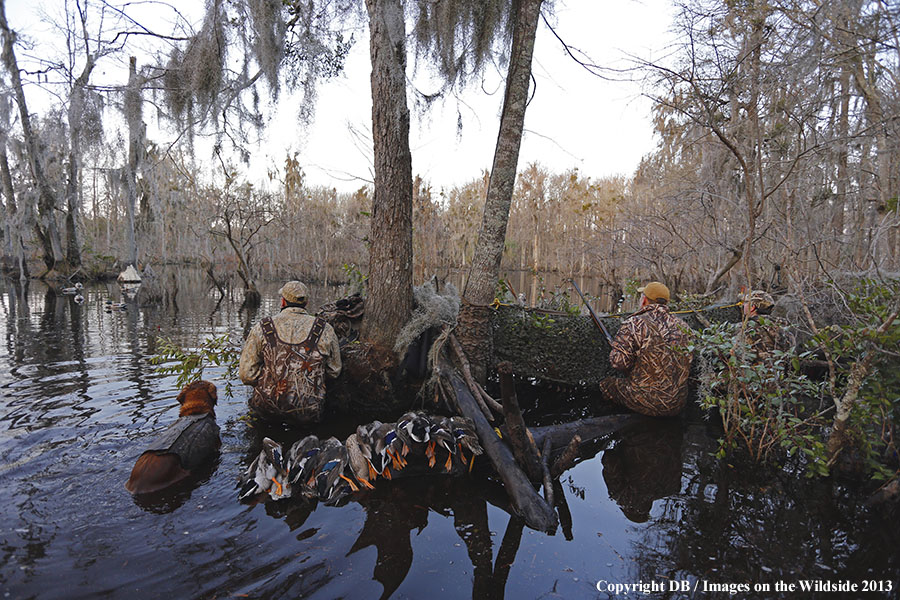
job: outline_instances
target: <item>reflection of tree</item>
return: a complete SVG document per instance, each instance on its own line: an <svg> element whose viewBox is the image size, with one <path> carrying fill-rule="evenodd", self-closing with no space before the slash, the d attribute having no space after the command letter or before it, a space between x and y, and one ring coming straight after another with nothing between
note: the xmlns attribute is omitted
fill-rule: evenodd
<svg viewBox="0 0 900 600"><path fill-rule="evenodd" d="M610 496L618 505L627 518L633 522L642 523L647 521L654 500L678 493L681 489L682 447L682 425L678 420L662 419L658 420L642 420L620 433L620 438L613 448L606 451L602 457L603 475Z"/></svg>
<svg viewBox="0 0 900 600"><path fill-rule="evenodd" d="M664 501L661 511L634 545L635 576L646 579L664 576L680 579L692 577L731 582L773 582L801 577L815 579L860 579L878 574L883 577L900 572L900 558L894 550L900 530L897 522L860 512L854 498L855 493L834 482L806 480L796 472L775 472L752 466L734 466L720 462L711 456L713 442L704 436L687 446L685 491Z"/></svg>

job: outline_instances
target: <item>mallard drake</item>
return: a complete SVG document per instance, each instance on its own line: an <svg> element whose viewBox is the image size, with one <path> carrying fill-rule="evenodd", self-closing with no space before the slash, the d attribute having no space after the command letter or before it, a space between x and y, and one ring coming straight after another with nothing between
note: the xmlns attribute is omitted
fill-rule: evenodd
<svg viewBox="0 0 900 600"><path fill-rule="evenodd" d="M429 442L429 431L432 423L424 413L414 412L410 412L403 415L397 424L396 429L400 435L404 435L410 442L425 443Z"/></svg>
<svg viewBox="0 0 900 600"><path fill-rule="evenodd" d="M79 294L83 289L83 285L79 282L72 287L67 287L60 290L62 294L72 295Z"/></svg>
<svg viewBox="0 0 900 600"><path fill-rule="evenodd" d="M399 444L397 435L394 429L394 424L390 423L384 423L375 428L372 434L374 443L371 463L378 474L388 479L391 479L390 465L396 470L401 470L405 464L405 461L401 463L402 457L395 446Z"/></svg>
<svg viewBox="0 0 900 600"><path fill-rule="evenodd" d="M375 489L368 479L374 479L372 467L364 454L358 438L358 434L352 434L345 440L350 468L355 479L364 487L368 489ZM355 486L351 482L351 489ZM369 446L364 446L367 451Z"/></svg>
<svg viewBox="0 0 900 600"><path fill-rule="evenodd" d="M426 455L428 458L430 468L433 467L436 461L435 452L435 446L441 447L448 452L448 456L444 466L448 473L452 468L452 459L457 451L457 445L455 436L453 434L453 426L450 420L445 417L432 417L429 432L430 441L426 447Z"/></svg>
<svg viewBox="0 0 900 600"><path fill-rule="evenodd" d="M408 464L404 457L410 451L409 441L401 431L397 430L395 424L386 424L381 427L387 431L381 439L382 445L381 451L385 458L386 463L388 456L391 461L391 466L396 470L401 470Z"/></svg>
<svg viewBox="0 0 900 600"><path fill-rule="evenodd" d="M244 473L245 482L240 489L239 500L248 500L259 494L268 492L269 496L275 500L290 497L291 493L290 485L287 480L287 473L284 455L280 444L266 437L263 441L263 447L259 454Z"/></svg>
<svg viewBox="0 0 900 600"><path fill-rule="evenodd" d="M315 488L319 499L328 503L336 501L342 495L339 490L349 484L358 489L343 473L348 464L347 448L340 441L332 437L323 443L315 475Z"/></svg>
<svg viewBox="0 0 900 600"><path fill-rule="evenodd" d="M472 421L465 417L454 416L449 419L452 426L452 431L458 447L460 451L460 455L464 463L467 462L465 457L464 450L469 450L471 457L468 462L470 472L474 463L474 457L483 453Z"/></svg>
<svg viewBox="0 0 900 600"><path fill-rule="evenodd" d="M314 435L309 435L293 444L289 451L287 460L288 468L288 482L293 486L299 486L304 495L311 496L315 494L306 483L310 478L320 450L320 440Z"/></svg>

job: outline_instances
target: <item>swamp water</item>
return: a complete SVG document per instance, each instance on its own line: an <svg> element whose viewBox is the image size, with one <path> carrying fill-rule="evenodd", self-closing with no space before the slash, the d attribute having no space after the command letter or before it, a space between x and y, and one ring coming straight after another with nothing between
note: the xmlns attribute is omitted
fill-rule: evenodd
<svg viewBox="0 0 900 600"><path fill-rule="evenodd" d="M261 434L244 419L248 389L236 382L234 398L225 398L220 370L205 373L221 387L217 417L223 445L218 460L193 481L151 501L134 500L122 487L137 456L177 415L175 378L157 375L148 361L162 335L188 346L204 336L241 331L276 308L270 299L252 316L227 299L219 305L200 279L180 285L177 309L129 305L125 312L104 312L104 301L121 299L116 284L88 286L81 306L33 281L26 289L0 280L0 481L0 598L496 598L609 598L616 584L638 584L653 597L841 597L845 594L776 592L777 582L827 584L877 582L882 597L896 597L900 576L897 522L860 508L853 491L829 482L811 482L793 473L757 475L710 458L716 447L714 428L699 418L646 422L595 445L594 452L561 477L567 504L560 527L553 536L526 529L506 512L506 494L478 468L471 477L379 481L377 489L336 508L294 499L245 506L237 501L239 475L260 449ZM530 422L543 425L593 413L592 398L549 397L519 390ZM341 420L316 429L316 434L346 437L357 423ZM300 432L265 432L288 445ZM728 593L743 586L769 586L769 591ZM330 299L326 290L319 290L313 306ZM277 285L263 291L271 299Z"/></svg>

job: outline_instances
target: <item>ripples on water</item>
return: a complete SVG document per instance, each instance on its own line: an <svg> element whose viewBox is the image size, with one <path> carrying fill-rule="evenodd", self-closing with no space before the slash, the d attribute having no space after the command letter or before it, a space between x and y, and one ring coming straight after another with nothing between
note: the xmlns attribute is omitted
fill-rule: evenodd
<svg viewBox="0 0 900 600"><path fill-rule="evenodd" d="M186 598L190 597L435 598L595 598L597 580L626 583L680 579L752 583L799 579L898 579L897 524L860 511L847 490L822 482L807 482L791 475L756 477L710 459L715 442L700 419L647 423L596 446L597 453L563 475L561 489L568 501L554 536L533 532L508 515L504 491L480 474L456 480L437 477L387 483L339 508L292 500L246 506L237 502L237 478L259 449L260 434L245 424L247 389L237 384L235 398L221 396L216 415L223 435L219 459L192 481L153 499L136 501L122 488L134 461L155 435L177 417L175 378L156 375L148 361L161 334L188 345L206 335L243 331L274 308L269 301L253 316L228 299L218 307L199 281L181 287L178 310L129 306L127 312L104 312L105 299L119 300L118 286L91 286L81 306L33 281L27 289L0 281L0 328L6 337L0 355L0 595L5 598ZM570 402L569 415L591 413L591 399L552 398L544 394L532 402L531 418L536 421L560 414L559 402ZM317 432L345 437L357 424L338 420ZM301 432L273 432L287 444Z"/></svg>

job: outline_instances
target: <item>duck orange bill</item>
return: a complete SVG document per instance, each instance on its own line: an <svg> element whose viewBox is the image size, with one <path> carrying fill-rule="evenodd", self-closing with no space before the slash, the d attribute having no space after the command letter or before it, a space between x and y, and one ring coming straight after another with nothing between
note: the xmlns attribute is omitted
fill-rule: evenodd
<svg viewBox="0 0 900 600"><path fill-rule="evenodd" d="M359 487L349 478L342 474L339 474L339 477L349 483L351 489L354 493L359 491Z"/></svg>

